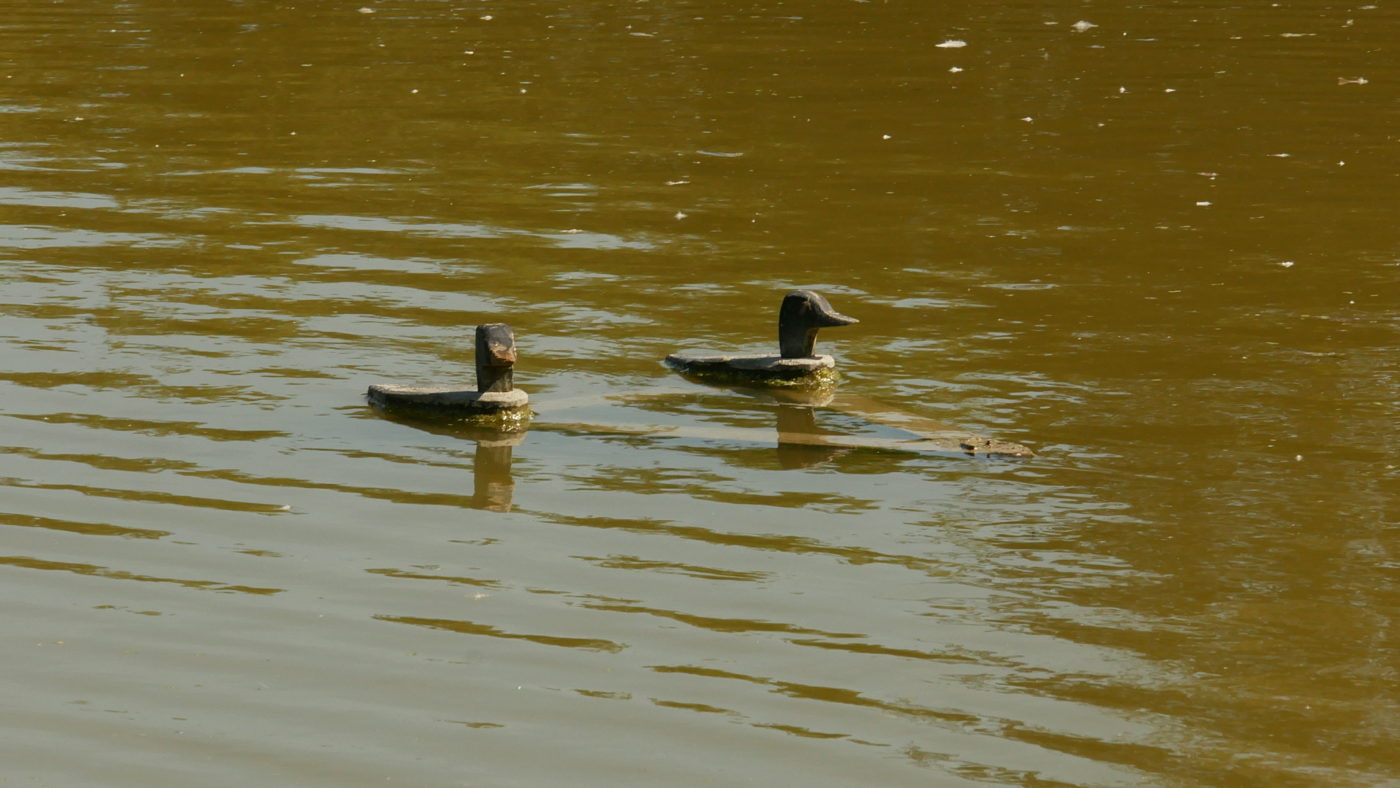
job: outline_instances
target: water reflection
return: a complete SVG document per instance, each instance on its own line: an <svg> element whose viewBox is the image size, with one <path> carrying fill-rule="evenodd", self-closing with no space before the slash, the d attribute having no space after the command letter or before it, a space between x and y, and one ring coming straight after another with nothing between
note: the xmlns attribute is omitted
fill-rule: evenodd
<svg viewBox="0 0 1400 788"><path fill-rule="evenodd" d="M674 394L628 399L651 414L666 414L667 422L655 426L627 425L624 429L636 433L725 440L746 444L775 442L779 467L791 469L809 468L837 459L857 449L881 452L1024 458L1035 456L1025 445L985 437L957 426L914 414L866 397L840 393L829 387L803 388L762 388L700 381L686 377L722 394L720 398ZM761 414L768 409L762 406L772 406L772 421ZM773 424L772 429L755 425L759 420ZM695 423L704 421L725 424L719 427ZM588 426L573 423L570 428L588 430ZM675 416L685 417L685 422L674 421Z"/></svg>
<svg viewBox="0 0 1400 788"><path fill-rule="evenodd" d="M170 584L192 589L259 595L272 595L281 593L286 589L274 587L263 587L225 583L218 581L159 576L116 569L105 566L79 562L47 560L30 556L5 555L0 557L0 566L12 566L30 569L64 572L82 575L122 580L131 580L149 583Z"/></svg>
<svg viewBox="0 0 1400 788"><path fill-rule="evenodd" d="M514 483L511 473L513 448L523 441L525 432L510 433L497 430L482 430L480 435L474 438L477 444L473 469L474 478L473 505L488 510L504 512L510 511L513 505Z"/></svg>
<svg viewBox="0 0 1400 788"><path fill-rule="evenodd" d="M428 409L376 406L375 410L391 421L413 427L425 432L473 441L476 445L473 464L473 493L469 503L472 507L491 511L508 512L512 510L515 484L512 474L513 449L522 443L528 430L521 428L502 428L477 424L459 417L446 416Z"/></svg>
<svg viewBox="0 0 1400 788"><path fill-rule="evenodd" d="M405 616L377 615L378 620L412 625L471 635L486 636L509 640L523 640L542 645L578 649L609 652L619 652L626 648L626 644L600 638L564 637L544 634L511 632L496 627L467 620L426 618Z"/></svg>
<svg viewBox="0 0 1400 788"><path fill-rule="evenodd" d="M833 437L844 434L837 430L822 426L817 417L817 409L830 404L834 396L834 390L824 387L809 389L760 388L732 386L712 386L743 398L775 405L776 457L778 467L784 469L799 469L817 467L848 453L856 447L831 442Z"/></svg>
<svg viewBox="0 0 1400 788"><path fill-rule="evenodd" d="M818 425L813 407L789 404L779 404L776 411L777 443L776 453L779 467L786 469L806 468L822 464L850 451L850 447L834 446L805 441L793 441L793 436L816 438L826 434Z"/></svg>

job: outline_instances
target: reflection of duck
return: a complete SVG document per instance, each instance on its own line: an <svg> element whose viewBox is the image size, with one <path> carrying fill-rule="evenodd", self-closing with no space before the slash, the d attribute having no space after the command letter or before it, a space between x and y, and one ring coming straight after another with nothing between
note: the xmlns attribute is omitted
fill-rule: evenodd
<svg viewBox="0 0 1400 788"><path fill-rule="evenodd" d="M485 417L504 422L522 422L529 417L527 393L513 388L513 365L517 361L513 333L507 324L493 323L476 326L475 359L477 387L474 391L448 385L412 386L389 384L372 384L367 391L369 400L378 405L426 410L454 416Z"/></svg>
<svg viewBox="0 0 1400 788"><path fill-rule="evenodd" d="M807 468L822 464L851 451L851 447L826 445L816 442L823 435L832 434L818 426L814 407L792 404L778 404L776 415L777 444L776 453L779 467L785 469Z"/></svg>
<svg viewBox="0 0 1400 788"><path fill-rule="evenodd" d="M497 511L510 511L513 503L514 483L511 472L514 447L522 444L527 434L524 424L510 423L499 425L489 420L465 419L437 410L395 407L383 409L382 416L390 421L417 429L431 434L472 441L476 444L472 473L473 477L473 492L470 503L472 507Z"/></svg>
<svg viewBox="0 0 1400 788"><path fill-rule="evenodd" d="M783 299L779 316L779 356L752 355L748 356L717 355L701 356L673 354L666 358L667 365L684 374L703 379L751 385L772 386L803 386L828 385L835 380L835 363L830 355L814 355L815 338L819 329L853 324L859 321L836 312L822 295L810 290L799 290L788 293Z"/></svg>
<svg viewBox="0 0 1400 788"><path fill-rule="evenodd" d="M511 433L497 432L493 439L478 439L474 457L473 474L473 507L505 512L511 511L515 486L511 473L513 448L523 437L523 433Z"/></svg>

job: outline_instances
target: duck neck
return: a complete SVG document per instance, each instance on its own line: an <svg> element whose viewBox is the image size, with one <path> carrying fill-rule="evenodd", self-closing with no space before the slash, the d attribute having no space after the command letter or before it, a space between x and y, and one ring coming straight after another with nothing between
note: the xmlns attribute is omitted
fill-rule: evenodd
<svg viewBox="0 0 1400 788"><path fill-rule="evenodd" d="M787 295L781 303L778 327L780 352L781 358L807 358L813 355L818 326L811 304L799 291Z"/></svg>
<svg viewBox="0 0 1400 788"><path fill-rule="evenodd" d="M808 358L813 356L816 336L818 331L817 327L812 327L790 321L786 324L780 320L779 335L780 354L782 358Z"/></svg>
<svg viewBox="0 0 1400 788"><path fill-rule="evenodd" d="M477 389L479 393L494 392L507 392L513 390L513 369L509 367L498 367L477 365Z"/></svg>

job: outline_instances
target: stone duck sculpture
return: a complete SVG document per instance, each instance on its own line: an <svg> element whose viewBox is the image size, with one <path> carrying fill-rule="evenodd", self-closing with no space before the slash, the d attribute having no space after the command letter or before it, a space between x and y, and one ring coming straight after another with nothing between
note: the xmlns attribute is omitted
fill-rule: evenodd
<svg viewBox="0 0 1400 788"><path fill-rule="evenodd" d="M665 364L685 375L717 382L755 386L819 386L832 384L836 377L834 360L830 355L814 355L814 344L819 329L849 325L858 321L835 311L821 294L810 290L796 290L787 294L782 301L779 316L779 356L690 355L677 353L667 356Z"/></svg>
<svg viewBox="0 0 1400 788"><path fill-rule="evenodd" d="M449 385L413 386L390 384L374 384L368 388L368 400L383 406L404 406L462 416L489 416L504 420L522 421L529 417L527 393L513 388L513 367L517 358L513 333L508 325L501 323L477 325L475 335L475 358L477 390L466 390Z"/></svg>

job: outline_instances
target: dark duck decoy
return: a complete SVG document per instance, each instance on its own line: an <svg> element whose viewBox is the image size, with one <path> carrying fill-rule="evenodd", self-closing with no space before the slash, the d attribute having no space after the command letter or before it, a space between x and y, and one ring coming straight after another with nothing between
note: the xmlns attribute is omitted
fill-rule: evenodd
<svg viewBox="0 0 1400 788"><path fill-rule="evenodd" d="M509 420L524 421L529 415L527 393L513 388L513 368L517 358L513 333L508 325L501 323L477 325L475 341L476 390L468 390L452 385L413 386L390 384L374 384L367 389L370 402L384 406L401 406L467 416L487 416Z"/></svg>
<svg viewBox="0 0 1400 788"><path fill-rule="evenodd" d="M667 365L685 375L702 380L754 386L815 386L830 385L836 378L834 359L828 355L815 355L814 346L819 329L849 325L858 321L835 311L821 294L810 290L797 290L787 294L782 301L779 317L779 356L754 355L748 356L671 354L666 359Z"/></svg>

